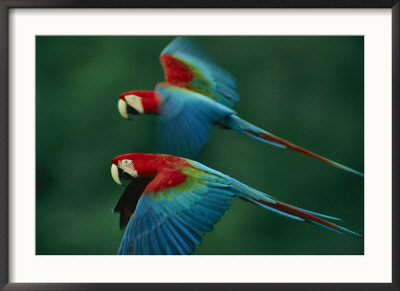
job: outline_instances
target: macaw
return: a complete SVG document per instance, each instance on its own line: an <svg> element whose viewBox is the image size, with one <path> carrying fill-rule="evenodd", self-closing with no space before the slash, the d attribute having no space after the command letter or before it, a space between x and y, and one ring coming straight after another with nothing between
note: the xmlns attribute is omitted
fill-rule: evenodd
<svg viewBox="0 0 400 291"><path fill-rule="evenodd" d="M165 82L157 83L155 91L130 91L119 95L118 110L123 117L129 119L130 115L143 114L153 114L158 115L158 152L191 158L200 150L207 140L214 124L222 128L234 130L256 139L280 148L293 150L338 168L363 177L363 173L357 171L307 150L255 126L239 117L232 107L239 99L238 92L235 79L227 72L220 67L186 37L176 37L162 52L160 58L165 74Z"/></svg>
<svg viewBox="0 0 400 291"><path fill-rule="evenodd" d="M230 202L235 196L263 208L293 219L317 225L342 234L345 233L360 237L359 234L328 221L325 219L338 220L340 219L306 210L281 202L272 196L261 192L238 181L224 174L192 160L171 155L159 154L128 153L112 158L111 173L114 181L119 184L127 184L124 192L113 211L120 213L120 227L127 227L118 251L119 256L132 254L139 255L149 254L162 255L184 255L193 253L196 245L201 243L202 235L206 232L212 231L214 225L230 207Z"/></svg>

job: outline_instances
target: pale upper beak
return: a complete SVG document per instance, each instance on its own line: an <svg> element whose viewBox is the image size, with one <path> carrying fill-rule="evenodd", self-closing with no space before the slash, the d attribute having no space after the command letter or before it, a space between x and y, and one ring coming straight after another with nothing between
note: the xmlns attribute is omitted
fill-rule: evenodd
<svg viewBox="0 0 400 291"><path fill-rule="evenodd" d="M118 167L114 164L112 164L111 169L111 174L113 179L117 184L122 185L122 184L119 177L119 172Z"/></svg>
<svg viewBox="0 0 400 291"><path fill-rule="evenodd" d="M144 109L142 103L141 98L135 95L126 95L124 100L120 98L118 102L118 108L120 113L124 118L129 119L129 114L137 115L138 114L142 114L144 113Z"/></svg>
<svg viewBox="0 0 400 291"><path fill-rule="evenodd" d="M123 169L114 164L112 164L111 169L111 174L115 182L120 185L123 185L123 182L127 180L131 180L138 177L138 173L137 172L134 168L133 166Z"/></svg>
<svg viewBox="0 0 400 291"><path fill-rule="evenodd" d="M127 119L129 119L129 116L127 110L127 106L126 102L122 99L119 99L118 104L118 109L121 115L122 116Z"/></svg>

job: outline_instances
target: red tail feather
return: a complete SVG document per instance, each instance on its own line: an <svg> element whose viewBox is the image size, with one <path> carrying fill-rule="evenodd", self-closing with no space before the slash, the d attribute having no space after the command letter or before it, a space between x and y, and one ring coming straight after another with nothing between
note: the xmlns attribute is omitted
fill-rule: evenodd
<svg viewBox="0 0 400 291"><path fill-rule="evenodd" d="M364 174L341 164L330 160L296 145L289 142L288 141L263 131L256 131L249 129L242 129L248 134L250 134L258 138L280 145L308 156L332 166L352 173L358 175L362 177L364 176Z"/></svg>
<svg viewBox="0 0 400 291"><path fill-rule="evenodd" d="M327 159L321 156L289 142L288 141L278 137L261 132L258 133L253 131L248 130L244 130L247 132L258 137L277 143L286 146L286 147L295 151L299 152L316 159L338 168L341 168L338 164Z"/></svg>
<svg viewBox="0 0 400 291"><path fill-rule="evenodd" d="M277 200L275 204L269 202L263 201L258 201L268 206L285 213L301 218L307 221L313 221L338 231L342 233L342 229L336 225L318 217L303 211L284 203L278 201Z"/></svg>

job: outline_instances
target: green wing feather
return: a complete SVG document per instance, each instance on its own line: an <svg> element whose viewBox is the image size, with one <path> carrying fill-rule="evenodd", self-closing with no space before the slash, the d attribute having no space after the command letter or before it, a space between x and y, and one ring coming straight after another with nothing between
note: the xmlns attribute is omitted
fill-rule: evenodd
<svg viewBox="0 0 400 291"><path fill-rule="evenodd" d="M177 37L165 48L161 54L160 59L164 69L167 83L176 84L187 88L210 98L227 106L232 107L235 103L239 101L239 97L235 79L226 71L217 65L211 58L195 45L193 41L187 37Z"/></svg>
<svg viewBox="0 0 400 291"><path fill-rule="evenodd" d="M232 192L224 179L191 167L186 167L181 170L170 170L165 172L161 171L146 188L138 203L134 216L129 222L118 253L122 255L131 254L139 255L143 254L170 255L178 255L191 254L194 250L196 244L200 244L203 233L213 230L213 225L222 217L224 213L231 205L229 201L234 197ZM160 180L165 187L166 181L173 183L182 173L185 177L185 181L179 184L156 191L160 186Z"/></svg>

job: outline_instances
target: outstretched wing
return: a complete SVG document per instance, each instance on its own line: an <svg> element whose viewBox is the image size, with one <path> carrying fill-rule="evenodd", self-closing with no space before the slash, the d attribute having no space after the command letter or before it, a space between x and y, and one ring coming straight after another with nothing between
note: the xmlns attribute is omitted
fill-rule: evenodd
<svg viewBox="0 0 400 291"><path fill-rule="evenodd" d="M236 82L234 78L227 72L218 66L215 62L196 46L190 38L186 37L177 37L161 52L160 60L164 70L166 82L187 88L190 90L195 91L227 106L232 107L239 99Z"/></svg>
<svg viewBox="0 0 400 291"><path fill-rule="evenodd" d="M229 115L235 113L232 109L192 91L182 88L174 86L166 86L162 85L157 87L156 91L162 96L162 111L158 118L158 146L157 151L161 153L170 154L189 158L194 156L206 142L214 124L218 124Z"/></svg>
<svg viewBox="0 0 400 291"><path fill-rule="evenodd" d="M179 170L173 170L167 169L161 170L145 189L137 205L136 210L126 229L118 254L125 255L133 254L138 255L181 255L193 253L196 244L200 244L203 233L212 230L214 225L231 205L229 201L233 198L234 194L229 190L229 186L224 179L189 166Z"/></svg>

